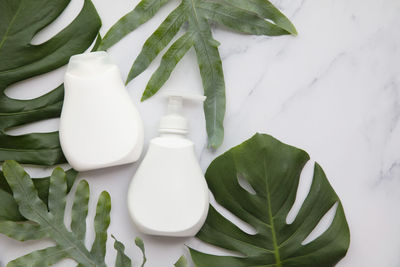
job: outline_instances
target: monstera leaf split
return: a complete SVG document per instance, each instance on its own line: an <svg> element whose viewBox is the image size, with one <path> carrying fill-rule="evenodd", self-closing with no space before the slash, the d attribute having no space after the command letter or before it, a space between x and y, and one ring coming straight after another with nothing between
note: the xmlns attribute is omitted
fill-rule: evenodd
<svg viewBox="0 0 400 267"><path fill-rule="evenodd" d="M257 134L252 138L238 146L231 149L214 160L207 170L206 175L207 182L217 202L240 219L253 227L257 233L251 234L245 232L224 217L215 209L211 207L205 224L196 237L207 243L238 253L243 256L219 256L207 254L191 249L192 258L197 267L218 267L222 266L247 267L327 267L334 266L346 253L349 246L350 238L349 230L342 205L320 166L315 164L314 173L310 190L295 219L291 224L286 223L286 219L295 201L300 175L305 164L310 158L305 151L282 143L269 135ZM306 244L302 244L318 224L322 218L336 204L337 208L332 222L327 230L314 240ZM245 180L252 188L251 192L243 188L238 181L239 177Z"/></svg>
<svg viewBox="0 0 400 267"><path fill-rule="evenodd" d="M83 7L78 16L65 28L49 40L39 45L33 45L31 42L35 34L55 20L69 4L70 0L0 0L0 162L9 159L13 159L23 163L42 165L53 165L65 161L60 145L57 132L45 133L33 133L16 136L6 134L7 129L50 118L59 117L63 100L64 90L62 85L42 96L29 100L19 100L10 98L4 94L6 87L22 80L51 71L67 63L71 55L84 52L95 39L101 25L100 19L95 8L90 0L85 0Z"/></svg>

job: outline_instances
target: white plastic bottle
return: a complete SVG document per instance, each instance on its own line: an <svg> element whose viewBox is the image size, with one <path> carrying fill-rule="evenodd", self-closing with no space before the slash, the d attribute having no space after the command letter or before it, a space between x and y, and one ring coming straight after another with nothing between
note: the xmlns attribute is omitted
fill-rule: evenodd
<svg viewBox="0 0 400 267"><path fill-rule="evenodd" d="M166 94L169 99L167 114L161 119L159 131L160 136L151 140L148 151L131 182L128 194L128 207L134 223L141 232L152 235L171 236L193 236L200 230L207 216L209 204L209 196L207 184L194 152L194 143L185 137L188 130L187 121L181 114L183 98L204 101L204 96L183 94L178 92L170 92Z"/></svg>
<svg viewBox="0 0 400 267"><path fill-rule="evenodd" d="M143 123L125 88L118 68L111 60L106 52L91 52L72 56L69 62L64 82L65 92L64 102L60 120L60 142L65 156L70 165L78 171L84 171L135 162L140 156L143 146Z"/></svg>

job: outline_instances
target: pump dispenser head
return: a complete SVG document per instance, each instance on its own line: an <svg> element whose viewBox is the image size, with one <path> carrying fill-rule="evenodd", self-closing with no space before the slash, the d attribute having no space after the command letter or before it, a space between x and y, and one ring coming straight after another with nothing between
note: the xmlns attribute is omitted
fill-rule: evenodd
<svg viewBox="0 0 400 267"><path fill-rule="evenodd" d="M178 91L174 91L170 90L172 91L168 91L161 95L165 98L168 98L167 114L162 117L160 122L159 131L161 133L169 133L186 134L188 131L188 124L187 119L183 116L182 112L183 106L183 100L189 100L199 102L203 102L207 98L201 95L195 94L186 93Z"/></svg>

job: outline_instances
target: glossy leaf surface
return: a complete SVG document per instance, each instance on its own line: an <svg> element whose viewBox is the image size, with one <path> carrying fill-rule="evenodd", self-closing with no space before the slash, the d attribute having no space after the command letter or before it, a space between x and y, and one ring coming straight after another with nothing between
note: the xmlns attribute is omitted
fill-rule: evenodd
<svg viewBox="0 0 400 267"><path fill-rule="evenodd" d="M186 33L170 46L164 55L159 66L148 83L142 97L143 101L155 94L169 78L174 68L191 47L194 47L203 84L204 93L207 98L204 105L207 132L209 139L209 146L213 148L219 147L223 140L224 133L223 124L225 112L225 85L221 59L218 49L219 43L213 39L209 22L213 21L238 32L257 35L266 35L275 36L289 34L298 34L291 22L276 8L267 0L235 0L231 1L181 0L180 5L170 13L157 29L145 42L129 73L127 82L131 81L145 70L162 50L166 48L182 27L187 24L185 28ZM106 35L99 48L106 49L155 15L159 8L165 4L168 0L142 0L133 11L129 13L114 25Z"/></svg>
<svg viewBox="0 0 400 267"><path fill-rule="evenodd" d="M291 225L286 222L289 213L295 201L301 172L309 157L307 153L302 150L282 143L268 135L258 134L238 146L231 149L214 160L207 170L206 175L207 182L217 202L237 217L254 228L256 234L249 234L222 216L215 208L211 207L206 222L196 237L207 243L238 253L243 256L219 256L207 254L191 249L191 256L197 267L214 267L225 266L240 267L244 266L309 267L317 267L334 266L346 253L349 246L350 236L349 230L341 202L329 182L320 166L315 164L311 188L297 215ZM304 240L308 237L326 213L336 205L336 209L333 220L328 229L311 242L303 244ZM240 184L238 179L243 179L250 188Z"/></svg>
<svg viewBox="0 0 400 267"><path fill-rule="evenodd" d="M176 267L188 267L187 259L183 256L182 255L174 265Z"/></svg>
<svg viewBox="0 0 400 267"><path fill-rule="evenodd" d="M42 165L52 165L66 161L59 145L58 132L46 133L34 133L17 136L8 135L4 132L10 128L50 118L59 117L61 110L64 92L62 84L51 92L30 100L21 100L13 99L5 95L5 90L8 86L31 77L51 71L67 63L71 55L84 52L95 39L101 24L100 19L95 8L90 0L85 0L84 5L78 16L65 28L49 40L41 44L35 45L31 44L32 39L38 32L51 23L64 11L71 0L0 0L0 162L9 159L13 159L23 163Z"/></svg>

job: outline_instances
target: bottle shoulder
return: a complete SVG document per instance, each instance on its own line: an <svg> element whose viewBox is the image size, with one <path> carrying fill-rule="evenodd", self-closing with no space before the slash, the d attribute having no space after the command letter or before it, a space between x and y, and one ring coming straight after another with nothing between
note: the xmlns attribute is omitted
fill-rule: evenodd
<svg viewBox="0 0 400 267"><path fill-rule="evenodd" d="M154 138L149 142L153 145L156 145L162 147L172 148L176 148L189 147L194 145L192 141L188 139L183 137L179 137L169 136L167 137L162 136Z"/></svg>

